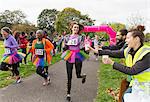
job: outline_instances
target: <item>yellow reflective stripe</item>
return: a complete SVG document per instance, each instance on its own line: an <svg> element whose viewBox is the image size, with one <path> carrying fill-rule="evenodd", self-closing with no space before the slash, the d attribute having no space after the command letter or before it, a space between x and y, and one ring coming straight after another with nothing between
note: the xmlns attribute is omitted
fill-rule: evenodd
<svg viewBox="0 0 150 102"><path fill-rule="evenodd" d="M124 55L126 59L128 57L128 53L130 49L130 48L127 47L124 51Z"/></svg>
<svg viewBox="0 0 150 102"><path fill-rule="evenodd" d="M128 53L130 50L130 48L126 48L124 51L124 55L126 60L125 61L125 62L128 67L132 67L132 56L129 54Z"/></svg>
<svg viewBox="0 0 150 102"><path fill-rule="evenodd" d="M142 59L143 57L144 56L148 53L150 53L150 47L149 50L145 49L144 50L139 56L135 61L134 59L134 62L132 63L134 63Z"/></svg>
<svg viewBox="0 0 150 102"><path fill-rule="evenodd" d="M139 82L150 82L150 72L146 72L136 75L132 76L132 79L130 83L130 86L132 86L133 82L134 79L138 79Z"/></svg>
<svg viewBox="0 0 150 102"><path fill-rule="evenodd" d="M142 46L135 54L134 57L133 62L133 66L135 64L141 53L144 53L142 52L143 48Z"/></svg>
<svg viewBox="0 0 150 102"><path fill-rule="evenodd" d="M132 67L133 65L132 57L129 53L126 59L126 64L128 67Z"/></svg>
<svg viewBox="0 0 150 102"><path fill-rule="evenodd" d="M135 64L137 61L142 59L144 55L145 55L150 52L150 47L145 45L139 49L136 53L133 60L133 64Z"/></svg>
<svg viewBox="0 0 150 102"><path fill-rule="evenodd" d="M143 82L148 81L150 82L150 72L145 72L134 76L134 78L138 79L139 82Z"/></svg>
<svg viewBox="0 0 150 102"><path fill-rule="evenodd" d="M135 63L143 58L143 56L144 56L148 53L150 53L150 47L149 46L145 46L145 45L139 49L136 53L133 60L132 61L132 57L129 53L128 55L129 49L129 47L127 50L127 47L124 51L124 53L126 60L126 64L128 67L132 67ZM138 79L139 82L150 82L150 69L146 70L136 75L132 76L132 79L130 83L130 86L132 86L133 82L134 79Z"/></svg>

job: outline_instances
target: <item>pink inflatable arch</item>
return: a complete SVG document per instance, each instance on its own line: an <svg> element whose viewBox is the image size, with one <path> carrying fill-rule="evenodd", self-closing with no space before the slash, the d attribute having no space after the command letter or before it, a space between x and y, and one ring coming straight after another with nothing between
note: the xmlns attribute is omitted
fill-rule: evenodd
<svg viewBox="0 0 150 102"><path fill-rule="evenodd" d="M109 41L110 45L115 45L116 43L116 33L110 26L106 25L102 25L100 26L84 26L83 32L106 32L109 36L110 40Z"/></svg>

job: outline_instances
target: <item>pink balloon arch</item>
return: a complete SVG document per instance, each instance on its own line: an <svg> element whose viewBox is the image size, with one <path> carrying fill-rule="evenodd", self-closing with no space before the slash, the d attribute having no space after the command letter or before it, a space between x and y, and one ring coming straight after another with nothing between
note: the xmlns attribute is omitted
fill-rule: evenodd
<svg viewBox="0 0 150 102"><path fill-rule="evenodd" d="M109 36L110 41L109 39L110 46L111 45L115 45L116 43L116 33L110 26L106 25L102 25L100 26L84 26L84 28L82 32L106 32Z"/></svg>

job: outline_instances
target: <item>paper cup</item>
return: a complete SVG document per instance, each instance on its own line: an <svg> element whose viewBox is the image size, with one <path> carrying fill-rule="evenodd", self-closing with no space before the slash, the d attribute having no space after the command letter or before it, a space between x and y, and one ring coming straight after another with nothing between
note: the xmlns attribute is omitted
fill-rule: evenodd
<svg viewBox="0 0 150 102"><path fill-rule="evenodd" d="M89 46L91 46L89 44L85 44L85 51L89 50Z"/></svg>
<svg viewBox="0 0 150 102"><path fill-rule="evenodd" d="M104 59L105 58L109 58L109 55L103 55L102 58Z"/></svg>

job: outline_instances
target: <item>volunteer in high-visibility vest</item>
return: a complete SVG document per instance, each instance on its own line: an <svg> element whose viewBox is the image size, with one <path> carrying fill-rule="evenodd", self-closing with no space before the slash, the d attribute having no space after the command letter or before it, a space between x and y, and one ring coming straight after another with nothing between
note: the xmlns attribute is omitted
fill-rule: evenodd
<svg viewBox="0 0 150 102"><path fill-rule="evenodd" d="M44 86L49 84L50 82L50 78L48 74L48 65L52 63L51 62L52 57L50 53L51 51L54 47L52 43L47 39L43 38L43 31L41 30L37 30L36 34L36 38L38 38L34 40L32 44L32 47L30 51L32 54L32 61L34 65L35 65L37 69L36 68L36 73L43 77L44 78L44 82L43 84Z"/></svg>
<svg viewBox="0 0 150 102"><path fill-rule="evenodd" d="M104 64L109 64L113 65L113 69L115 69L126 74L130 75L131 77L131 79L129 87L126 91L125 93L131 93L132 91L132 85L134 80L138 80L138 81L140 84L145 83L150 83L150 46L148 46L144 45L144 35L141 31L135 30L129 31L126 38L126 44L127 42L128 46L125 50L111 51L103 51L101 50L97 51L91 48L89 49L91 49L95 52L99 53L99 55L109 55L111 57L121 58L125 58L126 65L123 65L119 63L113 61L108 57L103 57L102 60Z"/></svg>

